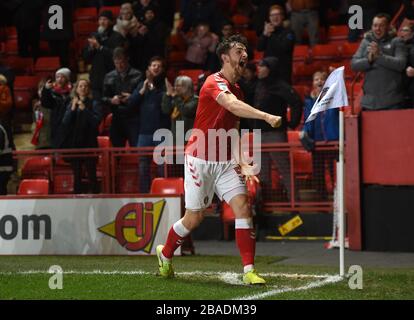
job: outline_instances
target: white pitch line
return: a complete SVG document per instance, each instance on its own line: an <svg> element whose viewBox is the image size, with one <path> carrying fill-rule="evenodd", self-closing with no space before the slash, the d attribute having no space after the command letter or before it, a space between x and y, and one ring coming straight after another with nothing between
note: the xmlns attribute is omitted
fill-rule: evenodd
<svg viewBox="0 0 414 320"><path fill-rule="evenodd" d="M235 300L257 300L265 298L270 296L288 292L302 291L311 289L324 286L329 284L338 282L342 280L343 279L340 275L336 275L334 276L330 276L323 280L319 281L312 282L304 286L299 287L295 288L288 288L271 290L269 291L253 295L249 295L237 298L232 299Z"/></svg>

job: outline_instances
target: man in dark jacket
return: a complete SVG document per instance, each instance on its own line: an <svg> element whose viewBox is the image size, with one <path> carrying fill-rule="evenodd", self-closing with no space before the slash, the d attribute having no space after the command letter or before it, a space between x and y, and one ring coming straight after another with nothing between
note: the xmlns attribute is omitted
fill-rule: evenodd
<svg viewBox="0 0 414 320"><path fill-rule="evenodd" d="M283 26L284 17L284 10L281 6L275 5L269 8L269 22L265 22L263 33L260 35L257 47L258 51L264 51L264 57L276 57L279 62L279 77L289 83L291 84L293 51L295 42L295 37L293 32Z"/></svg>
<svg viewBox="0 0 414 320"><path fill-rule="evenodd" d="M161 105L163 95L166 91L165 84L165 63L163 58L155 56L151 59L146 74L146 79L138 85L129 99L128 102L129 107L140 111L140 116L139 133L137 147L148 147L155 146L159 143L153 140L153 135L155 131L161 128L170 128L170 120L168 116L163 113ZM148 175L150 168L150 158L141 158L139 163L140 185L140 192L148 192L151 180Z"/></svg>
<svg viewBox="0 0 414 320"><path fill-rule="evenodd" d="M70 58L69 54L70 50L70 43L73 38L73 19L72 19L74 8L74 4L72 0L48 0L45 7L45 10L43 26L43 38L48 41L53 56L60 56L60 62L61 66L70 67ZM62 9L62 28L56 28L53 23L59 22L58 15L59 11L48 10L52 7L57 5Z"/></svg>
<svg viewBox="0 0 414 320"><path fill-rule="evenodd" d="M131 107L127 102L129 96L134 89L142 79L142 72L129 66L128 57L124 49L120 48L116 48L113 54L113 58L115 69L107 74L104 79L103 93L102 102L105 108L109 108L113 115L112 122L110 129L110 136L111 142L114 147L124 147L127 140L130 146L136 146L139 130L139 114L138 109Z"/></svg>
<svg viewBox="0 0 414 320"><path fill-rule="evenodd" d="M351 62L351 66L354 71L360 72L364 72L365 76L363 88L364 94L361 100L361 105L364 110L374 110L397 109L402 107L404 103L404 97L403 74L405 70L407 62L407 57L406 48L402 40L396 36L390 29L390 16L386 14L377 14L374 18L372 24L372 30L366 34L357 51L354 55Z"/></svg>
<svg viewBox="0 0 414 320"><path fill-rule="evenodd" d="M287 127L294 129L300 122L302 114L303 103L300 97L292 87L279 76L277 71L279 65L277 59L273 57L268 57L260 61L258 67L258 80L255 92L254 105L262 111L282 117L282 125L275 129L262 121L254 121L253 128L262 130L261 134L262 144L266 143L287 142ZM271 184L270 162L273 160L277 166L279 172L283 177L283 183L286 189L288 198L291 199L290 163L289 154L282 152L272 152L262 154L261 182L263 183L264 195L266 198L266 190L270 190ZM291 112L291 118L288 122L287 115L287 110L289 104Z"/></svg>
<svg viewBox="0 0 414 320"><path fill-rule="evenodd" d="M52 147L55 148L60 148L62 142L60 138L61 123L66 110L66 105L70 99L70 95L72 88L70 81L71 71L66 68L60 68L55 75L55 82L48 80L43 88L41 96L41 103L43 107L51 110L50 121L50 132Z"/></svg>
<svg viewBox="0 0 414 320"><path fill-rule="evenodd" d="M99 26L97 32L91 35L91 36L88 40L88 44L83 51L83 57L87 63L91 63L90 78L89 76L92 88L92 93L94 100L98 100L102 97L103 83L103 79L107 73L114 69L114 66L112 58L113 50L117 47L123 47L125 40L121 35L112 29L114 18L112 12L108 10L105 10L100 13L98 21Z"/></svg>

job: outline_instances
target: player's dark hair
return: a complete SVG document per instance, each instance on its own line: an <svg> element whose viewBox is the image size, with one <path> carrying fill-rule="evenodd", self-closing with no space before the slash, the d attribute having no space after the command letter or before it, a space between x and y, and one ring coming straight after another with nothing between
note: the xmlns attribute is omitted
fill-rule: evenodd
<svg viewBox="0 0 414 320"><path fill-rule="evenodd" d="M246 38L239 34L235 34L237 35L233 35L219 43L216 50L216 54L217 54L222 65L223 63L221 56L223 54L227 54L231 48L232 48L238 43L242 44L243 45L247 48L248 43Z"/></svg>

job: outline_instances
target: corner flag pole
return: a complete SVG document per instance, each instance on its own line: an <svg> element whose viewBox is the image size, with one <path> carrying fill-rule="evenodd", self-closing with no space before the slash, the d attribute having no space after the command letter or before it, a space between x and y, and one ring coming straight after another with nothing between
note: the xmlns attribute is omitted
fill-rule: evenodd
<svg viewBox="0 0 414 320"><path fill-rule="evenodd" d="M339 219L338 227L339 249L339 262L340 276L344 277L345 273L344 250L345 230L345 218L344 220L345 212L344 194L345 189L344 178L344 112L341 107L339 114L339 161L337 167L337 180L339 212L338 221Z"/></svg>

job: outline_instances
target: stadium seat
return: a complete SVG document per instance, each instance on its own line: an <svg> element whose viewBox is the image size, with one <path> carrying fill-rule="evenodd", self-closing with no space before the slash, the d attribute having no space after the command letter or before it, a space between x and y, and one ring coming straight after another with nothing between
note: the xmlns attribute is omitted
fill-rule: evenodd
<svg viewBox="0 0 414 320"><path fill-rule="evenodd" d="M306 96L309 95L310 91L309 86L303 85L294 85L293 87L295 90L300 96L303 102Z"/></svg>
<svg viewBox="0 0 414 320"><path fill-rule="evenodd" d="M104 6L100 8L99 13L103 11L112 11L113 15L115 19L119 16L120 12L120 6Z"/></svg>
<svg viewBox="0 0 414 320"><path fill-rule="evenodd" d="M31 58L26 58L18 56L9 56L2 60L3 64L8 66L9 67L14 71L15 75L29 75L33 74L34 66L33 59Z"/></svg>
<svg viewBox="0 0 414 320"><path fill-rule="evenodd" d="M97 141L98 139L98 144L99 148L110 148L112 146L111 143L109 136L98 136Z"/></svg>
<svg viewBox="0 0 414 320"><path fill-rule="evenodd" d="M36 157L31 157L26 160L22 168L22 177L25 179L49 179L51 167L51 158L48 156L34 156Z"/></svg>
<svg viewBox="0 0 414 320"><path fill-rule="evenodd" d="M39 80L39 77L35 76L16 76L13 89L14 95L14 100L16 109L26 110L30 110L32 107L32 101L36 94L37 89Z"/></svg>
<svg viewBox="0 0 414 320"><path fill-rule="evenodd" d="M330 61L335 60L339 60L341 57L341 52L338 46L334 44L317 44L319 45L315 45L312 49L312 57L313 61L324 60L328 60Z"/></svg>
<svg viewBox="0 0 414 320"><path fill-rule="evenodd" d="M296 45L294 46L293 55L293 61L296 62L305 62L309 60L310 54L310 47L307 45Z"/></svg>
<svg viewBox="0 0 414 320"><path fill-rule="evenodd" d="M175 35L171 35L168 40L168 49L171 51L181 51L185 52L187 47L185 39L180 35L182 34L173 34Z"/></svg>
<svg viewBox="0 0 414 320"><path fill-rule="evenodd" d="M2 50L6 56L17 56L19 55L18 48L18 44L17 39L10 39L12 40L7 40L7 41L3 43L3 47Z"/></svg>
<svg viewBox="0 0 414 320"><path fill-rule="evenodd" d="M262 59L263 59L264 53L265 52L254 50L253 60L257 63L258 62Z"/></svg>
<svg viewBox="0 0 414 320"><path fill-rule="evenodd" d="M293 166L292 171L295 175L296 178L309 179L311 178L312 172L312 153L308 152L304 150L294 150L293 152L292 150L293 156Z"/></svg>
<svg viewBox="0 0 414 320"><path fill-rule="evenodd" d="M183 69L179 71L179 75L184 75L190 77L193 82L194 88L196 88L199 80L199 76L205 73L204 72L202 69Z"/></svg>
<svg viewBox="0 0 414 320"><path fill-rule="evenodd" d="M231 17L231 21L233 22L235 30L238 31L240 31L248 28L250 22L250 18L244 15L240 14L236 14Z"/></svg>
<svg viewBox="0 0 414 320"><path fill-rule="evenodd" d="M287 131L288 141L289 143L294 142L299 142L300 131L296 130L289 130Z"/></svg>
<svg viewBox="0 0 414 320"><path fill-rule="evenodd" d="M67 172L61 171L63 172L58 172L54 174L53 181L53 193L56 194L73 194L74 192L74 178L73 173L69 171Z"/></svg>
<svg viewBox="0 0 414 320"><path fill-rule="evenodd" d="M138 193L139 188L138 171L138 164L139 158L135 155L131 155L129 156L123 156L117 159L116 169L115 186L115 192L123 194L129 193L131 194Z"/></svg>
<svg viewBox="0 0 414 320"><path fill-rule="evenodd" d="M349 28L347 25L330 25L328 31L328 39L329 43L334 44L341 44L347 41L348 38Z"/></svg>
<svg viewBox="0 0 414 320"><path fill-rule="evenodd" d="M360 44L358 43L352 43L346 42L342 44L341 49L341 55L343 59L351 59L358 49Z"/></svg>
<svg viewBox="0 0 414 320"><path fill-rule="evenodd" d="M258 41L258 37L256 31L247 29L246 29L242 31L242 33L246 38L250 47L252 48L256 48L257 46Z"/></svg>
<svg viewBox="0 0 414 320"><path fill-rule="evenodd" d="M74 23L74 31L75 37L76 39L83 38L85 39L89 37L92 33L96 32L97 28L97 22L85 21L81 20L83 21L78 21Z"/></svg>
<svg viewBox="0 0 414 320"><path fill-rule="evenodd" d="M151 189L150 193L153 194L175 194L184 195L184 180L181 176L180 178L156 178L152 180Z"/></svg>
<svg viewBox="0 0 414 320"><path fill-rule="evenodd" d="M75 9L73 16L73 20L76 21L91 21L96 23L96 22L98 18L97 11L96 7L87 7L83 8L79 8Z"/></svg>
<svg viewBox="0 0 414 320"><path fill-rule="evenodd" d="M35 65L35 74L40 77L44 77L53 76L56 70L60 68L60 61L59 57L39 57L36 62Z"/></svg>
<svg viewBox="0 0 414 320"><path fill-rule="evenodd" d="M20 182L19 187L17 193L19 195L45 195L49 194L49 180L45 179L25 179Z"/></svg>

